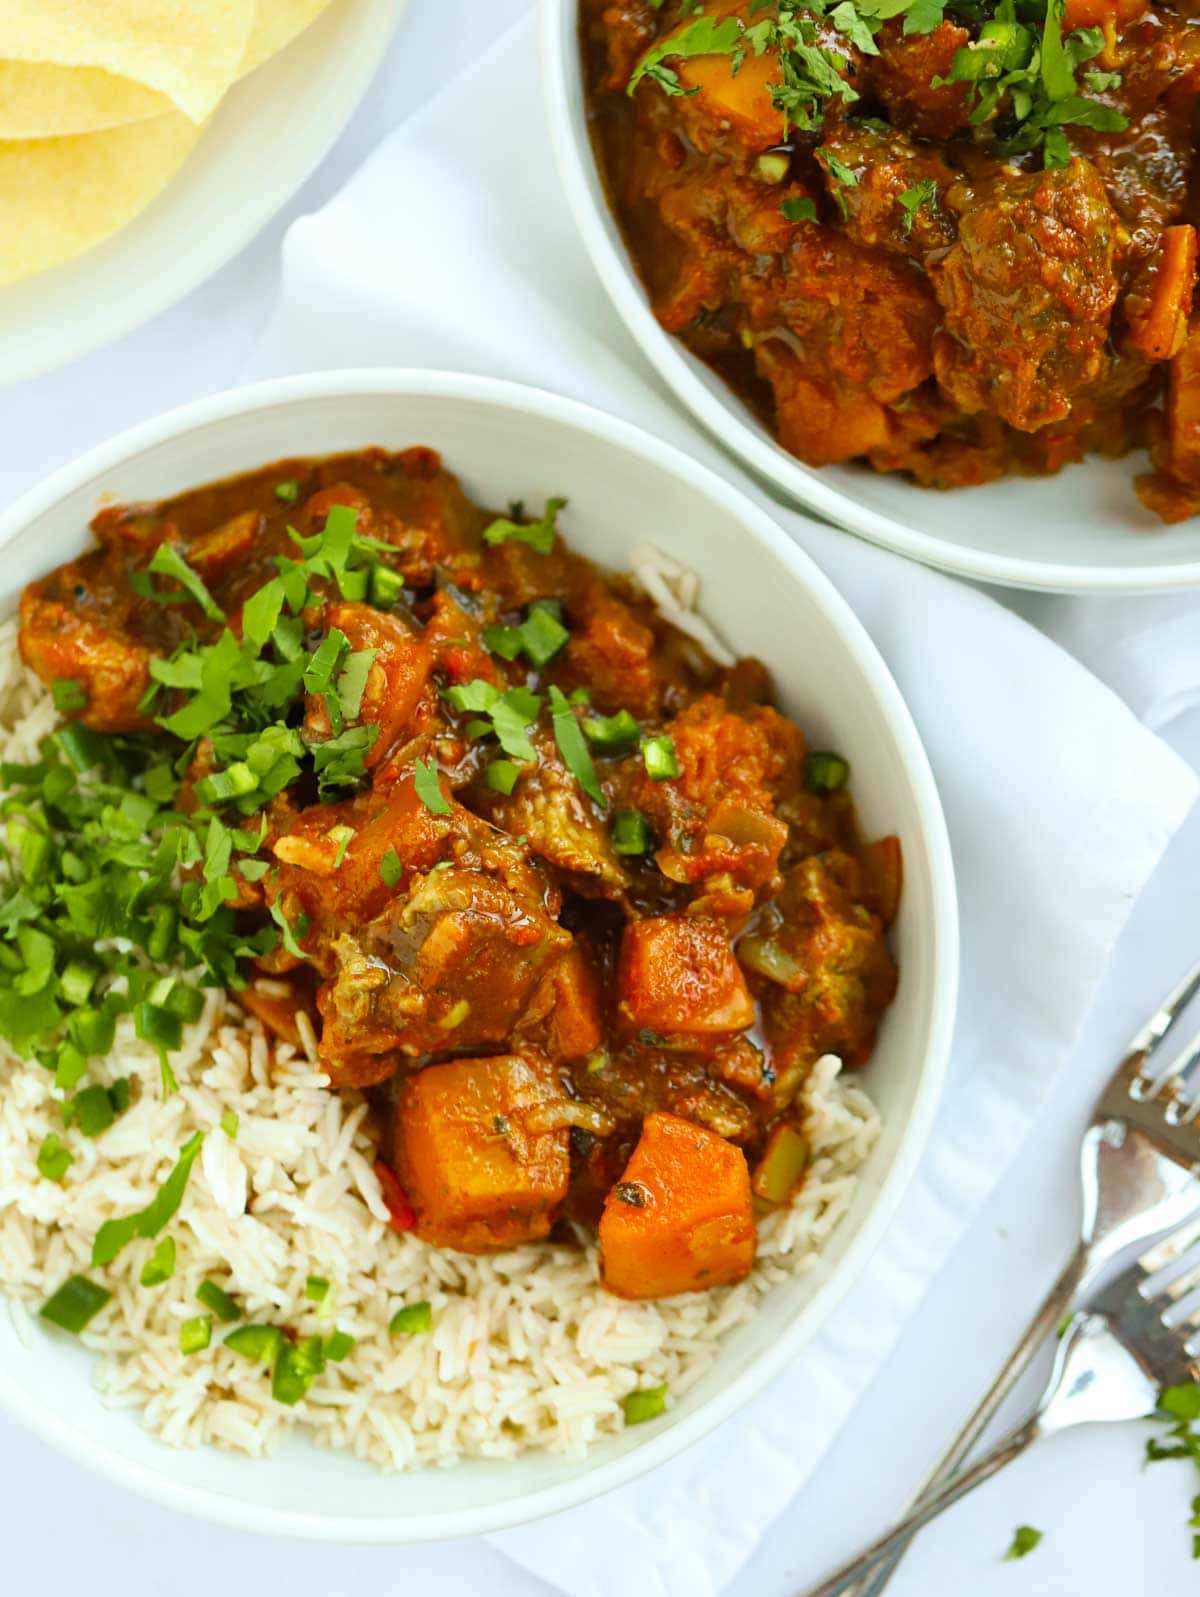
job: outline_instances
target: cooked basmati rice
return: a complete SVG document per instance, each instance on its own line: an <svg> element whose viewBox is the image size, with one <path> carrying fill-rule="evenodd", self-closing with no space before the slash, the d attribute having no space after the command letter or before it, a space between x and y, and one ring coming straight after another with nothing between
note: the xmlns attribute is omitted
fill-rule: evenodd
<svg viewBox="0 0 1200 1597"><path fill-rule="evenodd" d="M672 1399L683 1395L711 1363L723 1333L753 1315L758 1296L784 1277L810 1269L848 1206L880 1124L870 1100L829 1055L818 1062L802 1095L813 1164L795 1203L760 1223L758 1260L749 1279L738 1286L656 1302L624 1303L599 1289L596 1248L534 1243L486 1258L441 1251L389 1228L364 1100L331 1092L310 1056L270 1039L229 997L214 991L172 1062L180 1091L162 1099L157 1052L121 1021L112 1056L92 1071L104 1085L126 1075L135 1083L133 1106L95 1141L64 1127L52 1074L0 1045L0 1285L22 1319L74 1272L101 1278L114 1296L80 1338L97 1357L94 1379L106 1402L139 1410L149 1430L175 1446L206 1444L262 1455L291 1427L387 1469L449 1464L463 1457L507 1458L539 1446L577 1459L593 1439L623 1428L621 1398L634 1389L667 1383ZM197 1313L196 1288L208 1276L234 1297L248 1320L284 1324L305 1335L340 1329L357 1339L346 1360L330 1364L294 1409L272 1400L269 1372L224 1348L218 1325L210 1349L188 1356L179 1351L179 1325ZM103 1221L142 1207L157 1190L189 1135L207 1133L180 1210L169 1230L179 1249L176 1273L165 1285L144 1289L138 1279L155 1242L137 1240L101 1273L90 1268L92 1240ZM57 719L50 694L19 663L12 624L0 628L0 759L29 760ZM37 1152L50 1131L62 1136L74 1159L61 1186L39 1176ZM388 1325L398 1307L421 1300L433 1306L432 1333L391 1336ZM321 1306L305 1296L308 1276L328 1279L331 1290ZM220 1128L229 1110L239 1117L235 1139ZM23 1335L52 1334L29 1322Z"/></svg>

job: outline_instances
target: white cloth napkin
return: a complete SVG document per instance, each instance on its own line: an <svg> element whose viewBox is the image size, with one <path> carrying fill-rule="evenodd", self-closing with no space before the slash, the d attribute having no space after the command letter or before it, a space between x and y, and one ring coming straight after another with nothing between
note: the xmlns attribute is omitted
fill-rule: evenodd
<svg viewBox="0 0 1200 1597"><path fill-rule="evenodd" d="M632 1486L550 1521L494 1537L497 1546L574 1597L707 1597L730 1580L804 1480L885 1357L929 1282L1011 1158L1078 1028L1127 911L1195 797L1196 777L1114 694L1045 636L984 595L776 505L673 406L626 337L579 244L554 172L540 105L535 38L527 20L384 144L332 204L294 225L286 240L282 297L249 375L382 363L465 369L532 383L599 405L676 442L764 503L849 598L890 664L915 715L935 769L950 826L961 900L964 978L950 1085L928 1152L886 1242L823 1333L769 1392L709 1440Z"/></svg>

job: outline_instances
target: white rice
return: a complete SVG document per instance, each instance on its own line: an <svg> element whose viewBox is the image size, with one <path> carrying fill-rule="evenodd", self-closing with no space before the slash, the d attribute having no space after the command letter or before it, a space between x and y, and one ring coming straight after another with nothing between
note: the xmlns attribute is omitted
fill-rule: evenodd
<svg viewBox="0 0 1200 1597"><path fill-rule="evenodd" d="M635 1389L667 1383L672 1399L684 1394L715 1357L722 1334L752 1316L759 1296L784 1277L810 1269L847 1208L880 1125L873 1105L831 1055L818 1062L802 1095L813 1164L794 1205L761 1221L757 1264L746 1283L648 1304L622 1302L599 1289L596 1250L537 1243L485 1258L440 1251L390 1229L373 1165L375 1151L361 1098L335 1095L306 1055L268 1040L259 1023L214 992L173 1063L180 1091L163 1101L157 1054L122 1021L112 1055L90 1077L107 1084L125 1075L135 1082L134 1105L95 1141L64 1128L53 1077L0 1044L0 1281L19 1323L74 1272L102 1280L114 1296L80 1338L96 1356L95 1382L106 1403L138 1409L147 1428L173 1446L212 1445L262 1455L291 1427L387 1469L449 1464L463 1457L507 1458L536 1447L579 1458L595 1438L622 1429L621 1397ZM357 1339L344 1363L330 1364L294 1409L272 1400L269 1372L222 1348L219 1323L208 1351L184 1357L179 1350L179 1324L200 1312L195 1289L208 1276L237 1298L247 1320L286 1324L305 1335L339 1328ZM137 1240L102 1272L90 1268L92 1241L102 1222L146 1205L195 1131L207 1133L180 1210L168 1229L179 1249L175 1276L162 1287L143 1289L138 1276L155 1243ZM12 624L0 628L0 759L29 760L56 719L50 694L18 663ZM74 1159L61 1186L38 1175L37 1152L49 1132L60 1134ZM422 1299L433 1305L432 1333L391 1337L387 1327L397 1308ZM309 1275L327 1278L332 1290L323 1308L304 1295ZM239 1116L236 1140L219 1128L227 1110ZM30 1321L23 1335L51 1334Z"/></svg>

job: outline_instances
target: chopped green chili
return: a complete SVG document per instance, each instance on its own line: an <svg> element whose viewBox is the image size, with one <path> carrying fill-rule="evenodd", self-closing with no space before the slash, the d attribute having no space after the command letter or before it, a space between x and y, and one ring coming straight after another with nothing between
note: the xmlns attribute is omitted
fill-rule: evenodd
<svg viewBox="0 0 1200 1597"><path fill-rule="evenodd" d="M824 751L814 751L807 755L804 768L804 785L810 792L825 793L836 791L845 785L849 775L849 764L843 757L835 753Z"/></svg>
<svg viewBox="0 0 1200 1597"><path fill-rule="evenodd" d="M212 1312L223 1323L232 1323L241 1318L241 1311L235 1300L214 1282L206 1278L196 1290L196 1299Z"/></svg>
<svg viewBox="0 0 1200 1597"><path fill-rule="evenodd" d="M78 1335L90 1321L111 1299L112 1293L83 1276L75 1275L68 1278L58 1290L44 1303L39 1311L40 1317L72 1334Z"/></svg>
<svg viewBox="0 0 1200 1597"><path fill-rule="evenodd" d="M620 1400L626 1425L635 1425L654 1419L665 1411L666 1404L667 1384L652 1388L637 1390L629 1393Z"/></svg>
<svg viewBox="0 0 1200 1597"><path fill-rule="evenodd" d="M179 1342L181 1354L190 1355L207 1349L211 1342L213 1320L211 1316L205 1315L184 1320L180 1327Z"/></svg>
<svg viewBox="0 0 1200 1597"><path fill-rule="evenodd" d="M175 1272L177 1251L174 1237L166 1236L158 1242L143 1267L139 1277L141 1286L148 1288L160 1285L171 1279Z"/></svg>
<svg viewBox="0 0 1200 1597"><path fill-rule="evenodd" d="M664 734L644 739L641 745L644 767L651 780L660 781L677 778L680 772L677 754L672 737Z"/></svg>
<svg viewBox="0 0 1200 1597"><path fill-rule="evenodd" d="M389 1332L394 1335L399 1334L420 1334L429 1332L432 1328L433 1320L431 1304L424 1299L401 1308L394 1314L389 1324Z"/></svg>

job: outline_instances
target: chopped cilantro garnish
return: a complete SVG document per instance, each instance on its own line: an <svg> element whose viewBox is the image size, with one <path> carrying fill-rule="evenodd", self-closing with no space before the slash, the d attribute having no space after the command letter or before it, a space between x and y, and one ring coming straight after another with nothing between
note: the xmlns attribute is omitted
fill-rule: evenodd
<svg viewBox="0 0 1200 1597"><path fill-rule="evenodd" d="M191 601L199 606L207 618L215 622L223 622L225 617L200 577L189 565L181 553L172 544L164 543L159 545L145 571L131 574L130 584L141 596L159 603L171 604ZM149 580L151 574L173 578L183 590L182 594L173 590L159 591Z"/></svg>
<svg viewBox="0 0 1200 1597"><path fill-rule="evenodd" d="M566 498L552 497L547 500L542 518L538 521L526 524L511 519L497 518L485 530L483 535L486 542L492 546L512 541L525 544L538 554L547 555L552 551L555 539L557 512L567 504Z"/></svg>
<svg viewBox="0 0 1200 1597"><path fill-rule="evenodd" d="M468 683L454 686L445 691L445 699L456 710L462 712L478 712L486 716L505 753L518 761L533 761L536 757L536 752L525 729L536 721L541 705L540 696L523 687L514 687L503 692L480 678Z"/></svg>
<svg viewBox="0 0 1200 1597"><path fill-rule="evenodd" d="M819 146L814 153L820 160L829 174L841 187L858 187L858 176L827 149Z"/></svg>
<svg viewBox="0 0 1200 1597"><path fill-rule="evenodd" d="M416 761L414 773L414 785L417 796L430 812L437 815L447 815L452 813L452 805L441 789L436 761L430 759Z"/></svg>
<svg viewBox="0 0 1200 1597"><path fill-rule="evenodd" d="M381 878L389 888L394 888L402 879L404 872L403 863L394 847L390 847L383 856L380 862L379 871Z"/></svg>
<svg viewBox="0 0 1200 1597"><path fill-rule="evenodd" d="M122 1218L103 1222L93 1243L92 1264L98 1266L110 1263L128 1243L138 1236L149 1238L161 1232L174 1216L182 1201L192 1166L203 1144L204 1133L196 1133L181 1147L178 1161L151 1202L142 1209Z"/></svg>
<svg viewBox="0 0 1200 1597"><path fill-rule="evenodd" d="M904 213L902 229L906 235L911 232L917 211L935 199L937 194L937 183L932 179L923 179L897 196L897 202Z"/></svg>
<svg viewBox="0 0 1200 1597"><path fill-rule="evenodd" d="M230 1140L236 1140L238 1135L240 1123L238 1114L232 1110L226 1110L221 1114L220 1127Z"/></svg>
<svg viewBox="0 0 1200 1597"><path fill-rule="evenodd" d="M643 78L649 78L668 94L677 95L698 92L682 88L675 70L665 65L666 60L717 54L730 54L739 43L744 32L743 26L736 17L713 18L703 15L676 29L650 47L641 57L628 83L626 92L632 96Z"/></svg>
<svg viewBox="0 0 1200 1597"><path fill-rule="evenodd" d="M550 709L555 739L564 762L584 792L598 804L604 806L606 800L598 780L585 737L576 718L574 710L558 687L552 685L549 690Z"/></svg>

